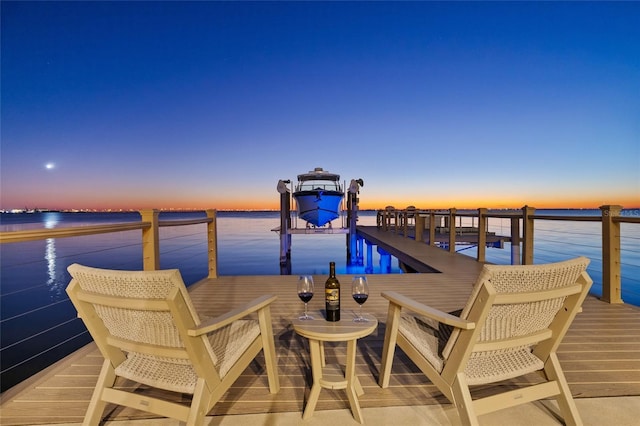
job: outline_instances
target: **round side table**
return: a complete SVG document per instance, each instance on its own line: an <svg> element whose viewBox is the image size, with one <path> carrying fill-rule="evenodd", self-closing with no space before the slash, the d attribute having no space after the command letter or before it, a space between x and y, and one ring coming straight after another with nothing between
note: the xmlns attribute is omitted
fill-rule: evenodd
<svg viewBox="0 0 640 426"><path fill-rule="evenodd" d="M302 320L296 319L292 321L295 331L300 335L309 339L313 382L308 401L304 410L303 419L309 419L313 414L321 389L345 389L353 416L358 422L363 423L362 414L357 397L365 393L355 373L355 363L357 343L357 339L370 335L377 328L378 322L373 316L367 315L368 322L356 322L346 319L336 322L329 322L322 318L311 320ZM324 354L324 342L343 342L347 342L347 355L344 375L339 365L326 365Z"/></svg>

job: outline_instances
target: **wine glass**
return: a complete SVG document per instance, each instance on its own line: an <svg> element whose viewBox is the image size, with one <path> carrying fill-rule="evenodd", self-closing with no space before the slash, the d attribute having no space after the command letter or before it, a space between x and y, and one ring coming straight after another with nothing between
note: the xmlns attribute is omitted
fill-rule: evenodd
<svg viewBox="0 0 640 426"><path fill-rule="evenodd" d="M362 306L366 301L368 297L369 291L366 276L355 276L352 281L352 296L355 301L360 305L360 309L358 317L354 318L353 322L366 322L369 320L362 316Z"/></svg>
<svg viewBox="0 0 640 426"><path fill-rule="evenodd" d="M313 277L309 275L303 275L298 278L297 290L299 298L303 301L305 305L305 309L304 314L299 317L300 320L313 320L315 317L308 315L307 310L307 306L308 302L312 299L314 291L314 284Z"/></svg>

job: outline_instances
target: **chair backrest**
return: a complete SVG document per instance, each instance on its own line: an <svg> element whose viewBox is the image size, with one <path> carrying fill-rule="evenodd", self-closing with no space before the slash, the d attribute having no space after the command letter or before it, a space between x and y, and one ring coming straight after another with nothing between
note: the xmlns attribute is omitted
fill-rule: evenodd
<svg viewBox="0 0 640 426"><path fill-rule="evenodd" d="M592 283L585 271L590 259L579 257L568 261L537 265L485 265L475 285L471 295L460 316L464 319L469 319L469 315L483 289L495 295L478 336L477 342L497 341L504 339L512 339L519 336L530 336L549 327L565 303L566 298L575 295L578 310ZM454 330L442 353L445 360L450 356L460 334L460 330ZM562 338L566 328L559 335L554 337Z"/></svg>
<svg viewBox="0 0 640 426"><path fill-rule="evenodd" d="M67 268L72 277L67 292L103 355L116 366L124 361L127 353L160 358L178 364L190 364L199 374L214 375L215 381L215 354L206 338L188 336L187 329L196 326L200 321L178 270L142 271L123 271L99 269L73 264ZM207 361L206 353L209 353L209 365L201 365ZM198 365L193 365L191 359L198 359Z"/></svg>

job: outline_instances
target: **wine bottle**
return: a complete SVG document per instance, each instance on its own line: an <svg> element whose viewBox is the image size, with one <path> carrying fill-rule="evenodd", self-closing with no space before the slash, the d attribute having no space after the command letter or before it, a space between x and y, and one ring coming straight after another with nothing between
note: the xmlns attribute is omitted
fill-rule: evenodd
<svg viewBox="0 0 640 426"><path fill-rule="evenodd" d="M335 270L335 262L330 262L330 272L329 277L326 281L325 286L326 314L326 320L333 322L340 320L340 285L339 281L336 277Z"/></svg>

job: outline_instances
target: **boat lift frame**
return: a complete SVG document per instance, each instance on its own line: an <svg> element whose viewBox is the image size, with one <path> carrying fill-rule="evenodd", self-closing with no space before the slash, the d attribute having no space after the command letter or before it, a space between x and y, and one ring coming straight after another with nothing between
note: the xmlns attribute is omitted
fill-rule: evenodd
<svg viewBox="0 0 640 426"><path fill-rule="evenodd" d="M343 218L343 226L339 228L332 227L330 222L328 227L316 227L306 226L303 228L292 227L291 195L291 191L288 186L292 182L289 180L278 180L277 189L280 195L280 227L271 230L279 233L280 237L280 258L281 274L291 274L291 235L296 234L346 234L347 265L363 265L363 245L361 240L358 240L356 227L358 215L358 204L359 200L358 196L360 188L364 183L362 179L352 179L346 193L347 204L346 211L347 220L345 227Z"/></svg>

